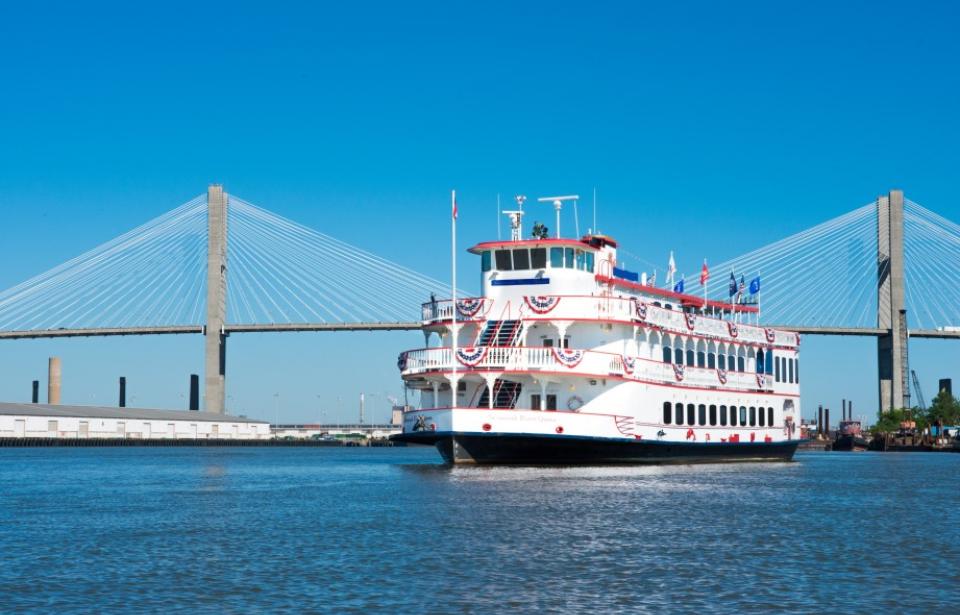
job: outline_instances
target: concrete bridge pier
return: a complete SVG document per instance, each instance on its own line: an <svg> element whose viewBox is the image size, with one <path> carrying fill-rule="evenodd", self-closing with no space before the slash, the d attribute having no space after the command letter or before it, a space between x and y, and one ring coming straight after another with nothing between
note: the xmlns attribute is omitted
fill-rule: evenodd
<svg viewBox="0 0 960 615"><path fill-rule="evenodd" d="M227 197L221 185L213 184L208 187L208 240L207 263L207 308L205 332L205 410L209 412L225 413L225 368L227 335L224 328L226 315L227 243Z"/></svg>
<svg viewBox="0 0 960 615"><path fill-rule="evenodd" d="M878 265L878 304L877 327L885 331L878 338L878 371L880 411L885 412L902 407L910 407L910 394L908 378L908 340L904 288L904 241L903 222L904 200L902 190L893 190L886 196L877 199Z"/></svg>

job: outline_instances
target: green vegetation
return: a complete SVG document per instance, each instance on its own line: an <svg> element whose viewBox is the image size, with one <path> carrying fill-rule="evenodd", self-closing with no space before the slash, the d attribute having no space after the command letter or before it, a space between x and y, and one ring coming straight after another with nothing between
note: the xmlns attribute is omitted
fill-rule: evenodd
<svg viewBox="0 0 960 615"><path fill-rule="evenodd" d="M960 425L960 402L946 391L941 391L933 400L929 408L925 410L915 407L910 409L900 408L887 413L881 413L876 424L870 429L876 433L892 433L899 430L901 421L915 420L917 430L922 430L940 421L944 425Z"/></svg>

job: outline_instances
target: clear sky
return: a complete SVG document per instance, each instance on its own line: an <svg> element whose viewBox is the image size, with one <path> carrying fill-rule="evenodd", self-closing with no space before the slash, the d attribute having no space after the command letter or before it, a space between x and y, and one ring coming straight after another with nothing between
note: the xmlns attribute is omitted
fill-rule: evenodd
<svg viewBox="0 0 960 615"><path fill-rule="evenodd" d="M681 268L691 272L704 257L719 262L862 205L892 188L952 220L960 220L956 179L960 134L958 11L952 3L808 2L583 3L222 3L5 3L0 9L0 285L4 289L134 227L221 182L233 194L433 276L446 278L448 190L459 190L462 245L495 236L494 197L599 190L601 229L618 237L632 252L659 263L674 249ZM369 408L387 418L385 395L400 391L394 360L399 349L423 345L420 333L232 336L228 362L228 405L236 412L280 420L354 419L360 391L375 393ZM0 342L0 400L28 400L30 379L45 379L46 357L55 353L64 359L64 403L115 403L117 376L127 375L132 405L182 408L190 372L202 373L200 337ZM804 414L822 402L839 410L841 396L856 400L857 414L875 412L875 340L807 338L804 343ZM931 398L939 377L959 377L956 342L911 342L911 360ZM461 285L476 287L476 262L462 258ZM843 280L826 280L824 294Z"/></svg>

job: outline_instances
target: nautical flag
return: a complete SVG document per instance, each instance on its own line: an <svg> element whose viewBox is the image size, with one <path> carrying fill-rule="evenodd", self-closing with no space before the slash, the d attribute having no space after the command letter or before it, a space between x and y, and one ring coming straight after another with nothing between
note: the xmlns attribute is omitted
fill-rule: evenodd
<svg viewBox="0 0 960 615"><path fill-rule="evenodd" d="M736 294L737 290L737 282L733 272L731 272L729 286L728 291L728 295L731 297Z"/></svg>
<svg viewBox="0 0 960 615"><path fill-rule="evenodd" d="M452 217L454 220L458 218L458 211L455 193L452 199Z"/></svg>
<svg viewBox="0 0 960 615"><path fill-rule="evenodd" d="M681 280L676 283L673 289L674 293L683 293L684 291L684 280L682 277Z"/></svg>
<svg viewBox="0 0 960 615"><path fill-rule="evenodd" d="M704 259L700 275L700 284L705 285L709 278L709 271L706 259Z"/></svg>
<svg viewBox="0 0 960 615"><path fill-rule="evenodd" d="M648 283L649 286L655 286L656 284L656 278L657 274L656 269L655 269L652 276L649 278Z"/></svg>
<svg viewBox="0 0 960 615"><path fill-rule="evenodd" d="M742 274L739 285L737 295L737 302L739 303L741 300L745 290L745 282Z"/></svg>
<svg viewBox="0 0 960 615"><path fill-rule="evenodd" d="M669 257L667 274L668 280L672 278L676 272L676 266L674 258L673 251L671 251Z"/></svg>
<svg viewBox="0 0 960 615"><path fill-rule="evenodd" d="M749 290L751 294L755 295L760 292L760 276L755 277L750 283Z"/></svg>

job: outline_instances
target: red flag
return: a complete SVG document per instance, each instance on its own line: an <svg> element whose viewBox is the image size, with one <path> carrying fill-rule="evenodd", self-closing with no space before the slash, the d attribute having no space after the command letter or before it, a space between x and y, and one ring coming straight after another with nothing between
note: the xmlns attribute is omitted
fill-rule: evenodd
<svg viewBox="0 0 960 615"><path fill-rule="evenodd" d="M458 211L455 194L454 195L452 199L452 215L453 219L457 219L458 215Z"/></svg>
<svg viewBox="0 0 960 615"><path fill-rule="evenodd" d="M709 270L705 259L700 274L700 284L704 286L709 278Z"/></svg>

